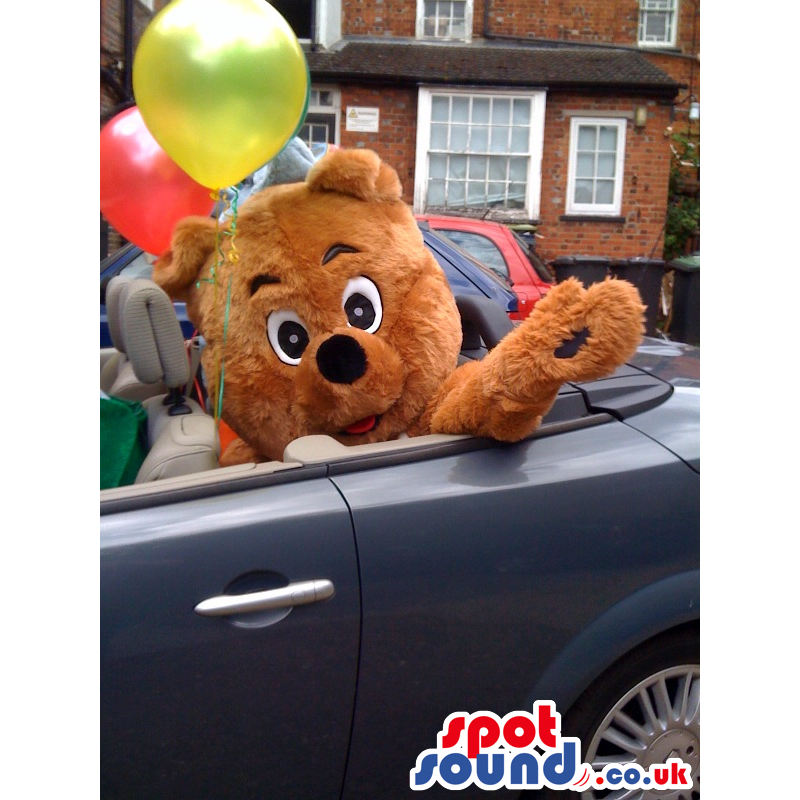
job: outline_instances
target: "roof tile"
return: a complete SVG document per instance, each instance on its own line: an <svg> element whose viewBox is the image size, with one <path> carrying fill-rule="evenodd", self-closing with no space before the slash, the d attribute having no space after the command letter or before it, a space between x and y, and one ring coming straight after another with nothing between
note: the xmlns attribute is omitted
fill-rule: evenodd
<svg viewBox="0 0 800 800"><path fill-rule="evenodd" d="M631 49L577 47L573 45L533 46L487 43L463 45L435 44L396 40L384 42L349 40L343 46L330 50L308 50L306 54L311 74L316 79L355 79L372 83L449 83L595 91L602 90L650 93L671 97L678 93L680 84L646 59L643 54Z"/></svg>

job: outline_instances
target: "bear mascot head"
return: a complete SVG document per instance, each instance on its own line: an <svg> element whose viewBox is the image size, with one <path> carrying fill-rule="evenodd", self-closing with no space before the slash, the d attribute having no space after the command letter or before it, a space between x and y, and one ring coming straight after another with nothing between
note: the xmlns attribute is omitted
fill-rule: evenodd
<svg viewBox="0 0 800 800"><path fill-rule="evenodd" d="M153 278L173 299L185 301L188 315L204 338L203 366L210 397L218 400L222 418L240 437L224 452L222 464L282 459L284 448L292 439L309 434L327 434L346 444L361 444L429 433L465 433L511 441L525 437L538 426L565 381L593 379L611 373L635 352L644 331L644 308L635 287L622 280L610 280L585 288L573 278L557 285L483 360L457 365L462 339L460 315L445 275L427 248L409 207L403 202L398 174L369 150L336 150L313 164L304 182L272 186L252 195L231 220L189 217L176 225L170 249L156 262Z"/></svg>

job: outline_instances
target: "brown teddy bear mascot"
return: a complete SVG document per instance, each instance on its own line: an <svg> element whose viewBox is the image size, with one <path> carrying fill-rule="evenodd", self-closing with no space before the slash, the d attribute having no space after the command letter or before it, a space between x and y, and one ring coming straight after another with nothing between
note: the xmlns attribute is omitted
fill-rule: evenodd
<svg viewBox="0 0 800 800"><path fill-rule="evenodd" d="M609 279L586 289L574 278L555 285L524 322L509 333L484 359L457 366L462 337L460 317L444 273L426 248L409 207L402 201L399 176L372 151L338 149L313 164L305 182L272 186L250 197L220 235L219 223L211 218L186 218L175 227L171 249L155 264L154 279L175 300L186 301L188 315L206 340L202 361L211 399L222 393L221 417L239 436L226 450L220 464L282 459L285 446L297 436L325 433L346 444L361 444L429 433L471 434L506 441L519 441L537 428L565 381L585 381L610 374L634 353L644 333L644 308L636 288L626 281Z"/></svg>

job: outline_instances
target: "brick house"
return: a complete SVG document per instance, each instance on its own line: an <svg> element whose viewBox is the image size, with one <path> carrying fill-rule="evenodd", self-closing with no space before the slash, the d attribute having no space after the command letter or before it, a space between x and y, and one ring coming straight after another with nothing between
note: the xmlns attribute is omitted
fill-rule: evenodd
<svg viewBox="0 0 800 800"><path fill-rule="evenodd" d="M372 148L399 171L406 201L416 210L536 223L542 236L537 247L544 258L581 254L615 257L662 256L673 130L700 131L688 111L699 109L699 0L585 0L579 5L539 0L274 0L273 4L291 24L306 51L312 85L308 115L301 133L308 141ZM139 0L103 0L101 10L133 4L141 12Z"/></svg>

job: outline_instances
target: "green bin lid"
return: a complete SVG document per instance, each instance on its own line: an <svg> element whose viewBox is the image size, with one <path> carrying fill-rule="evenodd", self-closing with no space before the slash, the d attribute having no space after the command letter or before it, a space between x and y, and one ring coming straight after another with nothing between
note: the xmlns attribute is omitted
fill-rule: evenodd
<svg viewBox="0 0 800 800"><path fill-rule="evenodd" d="M700 255L690 255L671 260L667 265L667 269L677 269L686 272L699 271L700 267Z"/></svg>

